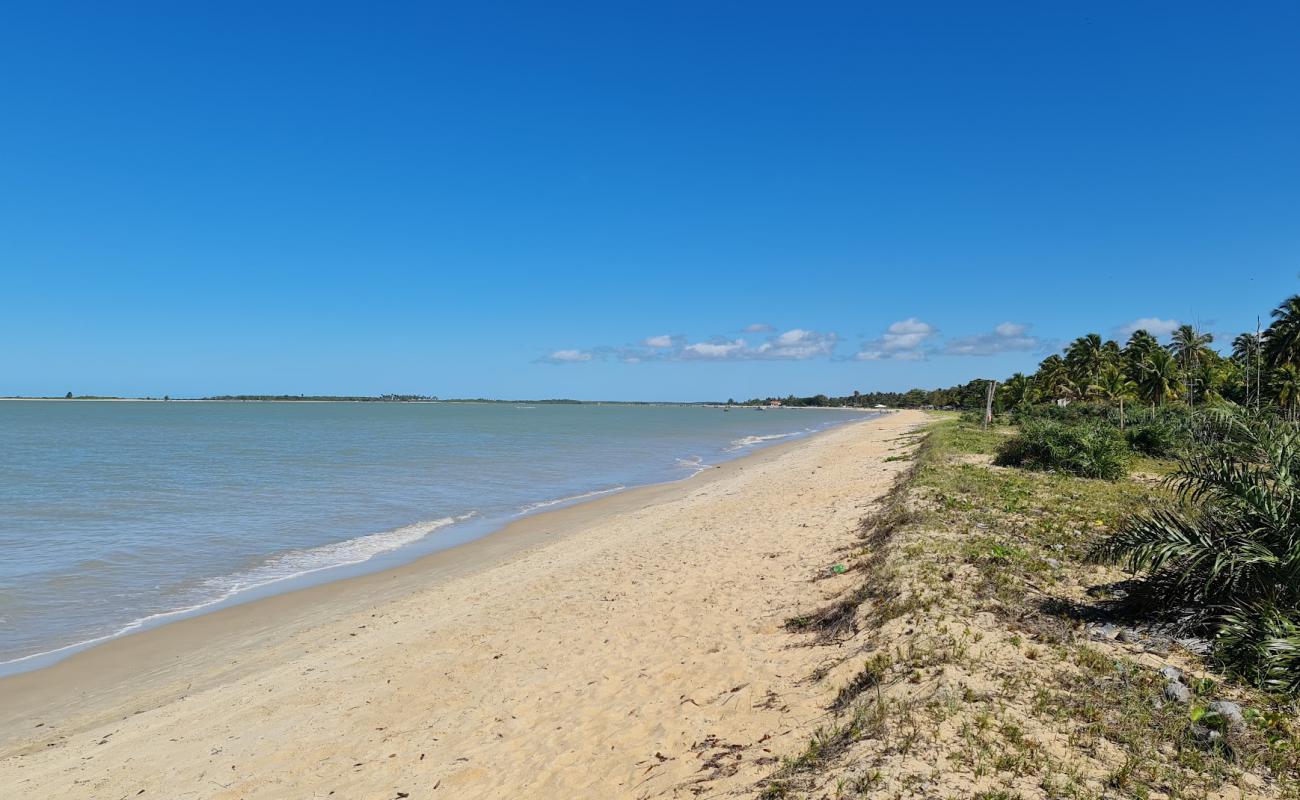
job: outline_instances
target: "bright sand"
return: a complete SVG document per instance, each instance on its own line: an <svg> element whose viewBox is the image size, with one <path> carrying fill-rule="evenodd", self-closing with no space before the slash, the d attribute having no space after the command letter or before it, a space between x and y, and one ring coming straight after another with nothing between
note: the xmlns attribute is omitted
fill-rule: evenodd
<svg viewBox="0 0 1300 800"><path fill-rule="evenodd" d="M786 619L821 605L848 586L852 577L825 577L869 510L904 464L884 460L924 418L918 412L901 412L834 429L806 440L774 447L675 484L649 487L525 519L492 536L398 569L268 598L113 641L43 670L0 680L0 783L5 797L70 798L615 798L746 794L825 719L835 688L807 679L825 653L800 646L781 626Z"/></svg>

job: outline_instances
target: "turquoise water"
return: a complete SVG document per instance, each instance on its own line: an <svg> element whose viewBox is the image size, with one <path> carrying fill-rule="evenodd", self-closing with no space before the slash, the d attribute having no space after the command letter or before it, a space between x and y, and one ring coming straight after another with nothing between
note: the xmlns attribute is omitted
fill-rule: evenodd
<svg viewBox="0 0 1300 800"><path fill-rule="evenodd" d="M772 410L586 405L311 403L162 403L29 401L0 404L0 672L37 667L97 641L250 598L398 563L484 535L517 517L638 485L678 479L766 444L860 418L852 412L808 409Z"/></svg>

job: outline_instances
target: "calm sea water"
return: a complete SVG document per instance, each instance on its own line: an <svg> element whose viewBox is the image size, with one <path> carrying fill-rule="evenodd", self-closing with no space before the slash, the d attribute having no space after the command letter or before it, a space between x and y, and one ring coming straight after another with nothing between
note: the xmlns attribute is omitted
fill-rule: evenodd
<svg viewBox="0 0 1300 800"><path fill-rule="evenodd" d="M682 478L758 446L861 418L852 412L804 409L772 410L576 405L308 403L158 403L32 401L0 404L0 673L39 666L91 643L256 596L388 566L486 534L519 516L638 485Z"/></svg>

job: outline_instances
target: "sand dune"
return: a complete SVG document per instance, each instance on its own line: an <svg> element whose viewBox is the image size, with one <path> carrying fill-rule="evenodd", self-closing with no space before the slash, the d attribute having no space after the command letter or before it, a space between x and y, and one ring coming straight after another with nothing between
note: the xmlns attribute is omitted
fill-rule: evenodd
<svg viewBox="0 0 1300 800"><path fill-rule="evenodd" d="M905 412L850 425L750 456L676 485L644 489L535 517L474 545L394 571L273 598L131 637L36 673L0 681L0 734L5 742L0 777L7 796L30 798L583 798L724 796L746 792L823 719L829 687L805 680L825 653L796 646L780 626L786 618L821 603L853 579L824 576L862 517L903 465L884 461L900 433L921 423L922 414Z"/></svg>

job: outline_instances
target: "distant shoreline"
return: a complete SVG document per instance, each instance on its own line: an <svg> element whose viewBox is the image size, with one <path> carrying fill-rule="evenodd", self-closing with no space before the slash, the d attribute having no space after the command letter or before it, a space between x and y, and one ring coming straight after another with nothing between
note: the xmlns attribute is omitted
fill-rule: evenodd
<svg viewBox="0 0 1300 800"><path fill-rule="evenodd" d="M869 412L877 412L898 409L891 407L879 408L862 406L774 406L706 401L642 401L553 399L547 400L436 399L405 400L357 397L270 397L264 398L224 396L220 397L180 398L76 396L72 397L2 396L0 402L83 402L163 403L336 403L401 405L406 404L474 404L491 405L500 404L557 405L682 406L697 407L776 410L829 409Z"/></svg>

